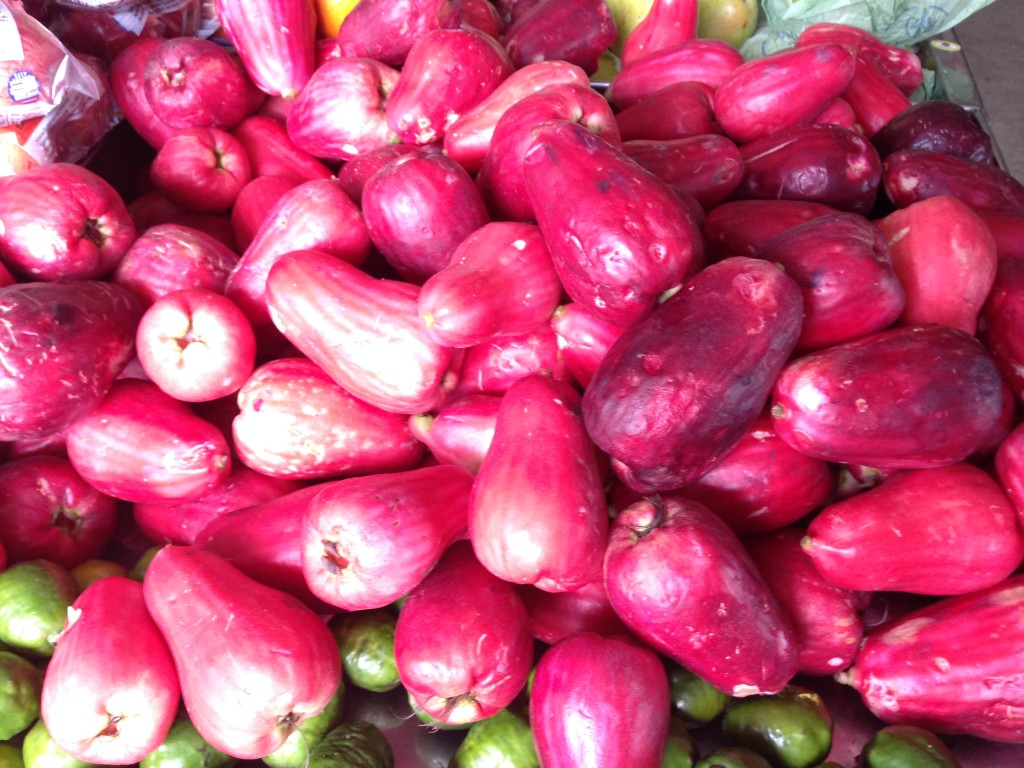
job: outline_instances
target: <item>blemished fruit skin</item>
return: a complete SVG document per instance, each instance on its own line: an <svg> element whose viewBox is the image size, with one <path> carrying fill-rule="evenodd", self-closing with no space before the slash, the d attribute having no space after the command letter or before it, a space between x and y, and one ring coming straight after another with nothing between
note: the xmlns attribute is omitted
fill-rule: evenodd
<svg viewBox="0 0 1024 768"><path fill-rule="evenodd" d="M701 477L733 449L761 412L777 376L795 347L802 325L803 301L799 285L775 265L761 260L737 256L708 266L692 278L685 287L627 330L605 355L583 397L583 416L594 443L611 456L617 473L635 491L646 493L674 490Z"/></svg>
<svg viewBox="0 0 1024 768"><path fill-rule="evenodd" d="M77 418L87 414L100 403L134 353L134 330L142 311L141 303L130 291L114 283L95 281L68 282L22 282L0 288L0 302L4 324L13 336L5 346L3 370L0 374L0 441L42 437L61 431ZM73 382L67 387L48 386L53 381ZM50 354L51 345L59 353Z"/></svg>
<svg viewBox="0 0 1024 768"><path fill-rule="evenodd" d="M611 768L654 768L660 765L670 717L668 678L663 665L655 652L630 638L608 637L585 632L571 635L547 649L538 662L530 694L529 711L537 754L544 768L566 768L589 765Z"/></svg>
<svg viewBox="0 0 1024 768"><path fill-rule="evenodd" d="M624 155L622 151L577 123L563 120L541 122L533 129L533 140L523 159L526 191L566 293L596 315L622 327L649 314L662 293L679 286L692 262L701 256L700 231L691 214L668 185ZM561 191L568 185L577 191L570 205Z"/></svg>
<svg viewBox="0 0 1024 768"><path fill-rule="evenodd" d="M962 595L945 597L870 631L852 666L845 673L843 678L859 692L866 706L886 724L912 724L943 734L968 734L1003 742L1024 743L1024 729L1012 713L1021 705L1020 687L1013 684L1019 678L1023 645L1021 616L1024 593L1024 577L1016 574L989 588Z"/></svg>
<svg viewBox="0 0 1024 768"><path fill-rule="evenodd" d="M319 616L293 596L254 581L222 556L190 546L168 545L156 551L145 573L143 584L146 605L169 646L179 673L183 703L194 725L206 741L219 750L238 759L258 759L281 747L295 725L323 710L335 694L341 679L341 664L334 637ZM267 654L266 648L289 648L289 653Z"/></svg>

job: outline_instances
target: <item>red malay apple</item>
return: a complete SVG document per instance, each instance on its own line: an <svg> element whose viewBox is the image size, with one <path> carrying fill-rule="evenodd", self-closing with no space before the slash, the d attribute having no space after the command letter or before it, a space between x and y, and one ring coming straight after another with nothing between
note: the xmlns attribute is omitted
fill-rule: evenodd
<svg viewBox="0 0 1024 768"><path fill-rule="evenodd" d="M151 54L165 39L140 37L117 54L109 66L109 77L113 96L127 123L152 147L157 148L178 129L169 124L156 114L146 94L146 64Z"/></svg>
<svg viewBox="0 0 1024 768"><path fill-rule="evenodd" d="M445 133L443 140L444 152L472 174L476 174L488 150L493 132L498 121L507 109L524 97L555 84L573 84L589 87L590 81L583 69L567 62L554 60L531 63L515 70L492 91L474 106L463 112Z"/></svg>
<svg viewBox="0 0 1024 768"><path fill-rule="evenodd" d="M259 89L272 96L278 96L290 101L300 91L315 70L316 30L317 20L315 7L311 0L215 0L215 13L251 80Z"/></svg>
<svg viewBox="0 0 1024 768"><path fill-rule="evenodd" d="M269 476L308 479L358 475L411 469L421 460L425 447L409 432L407 416L388 412L360 400L342 388L312 360L298 357L282 357L261 364L243 384L238 392L239 413L231 423L235 449L242 462Z"/></svg>
<svg viewBox="0 0 1024 768"><path fill-rule="evenodd" d="M0 220L4 221L0 235L0 258L9 269L23 280L88 280L100 278L113 268L132 244L137 232L123 200L112 185L96 173L82 166L68 163L54 163L36 167L7 179L0 197Z"/></svg>
<svg viewBox="0 0 1024 768"><path fill-rule="evenodd" d="M441 343L454 347L468 347L485 341L493 336L528 332L548 321L562 296L562 287L539 227L530 223L496 221L488 223L466 237L456 248L448 264L425 281L419 297L419 310L429 334Z"/></svg>
<svg viewBox="0 0 1024 768"><path fill-rule="evenodd" d="M45 558L70 570L87 560L99 557L109 542L116 522L117 508L115 500L92 487L75 470L67 459L59 456L41 454L9 459L0 466L0 535L11 562Z"/></svg>
<svg viewBox="0 0 1024 768"><path fill-rule="evenodd" d="M253 580L222 556L196 548L167 545L156 553L146 570L143 586L146 605L169 647L179 673L182 698L190 719L204 740L219 751L240 759L259 759L278 749L301 723L324 710L341 682L341 665L336 641L320 617L295 597Z"/></svg>
<svg viewBox="0 0 1024 768"><path fill-rule="evenodd" d="M147 376L165 392L178 400L193 402L214 400L237 391L249 377L255 365L256 343L252 328L242 311L232 301L221 294L206 289L194 288L175 291L158 298L143 314L136 333L136 353Z"/></svg>
<svg viewBox="0 0 1024 768"><path fill-rule="evenodd" d="M217 128L194 127L183 129L168 139L158 151L149 168L150 179L158 191L162 192L173 202L188 211L214 213L227 211L234 203L242 187L250 180L252 173L248 155L243 145L228 132Z"/></svg>
<svg viewBox="0 0 1024 768"><path fill-rule="evenodd" d="M672 709L668 678L663 662L653 650L628 637L603 637L594 633L582 632L570 636L547 649L538 662L530 696L530 715L538 757L545 768L575 768L579 766L629 766L633 768L658 768L661 764Z"/></svg>
<svg viewBox="0 0 1024 768"><path fill-rule="evenodd" d="M297 147L287 132L286 119L280 119L264 114L254 114L246 118L230 132L242 143L250 160L253 176L287 176L298 182L331 177L333 172L317 158Z"/></svg>
<svg viewBox="0 0 1024 768"><path fill-rule="evenodd" d="M68 457L78 473L96 488L109 495L129 501L158 500L197 497L221 484L231 471L231 457L226 438L215 426L197 416L184 404L164 392L155 384L146 380L122 378L114 383L103 402L70 425L67 431Z"/></svg>
<svg viewBox="0 0 1024 768"><path fill-rule="evenodd" d="M343 57L324 62L297 95L289 111L286 123L288 135L297 147L315 157L335 162L348 160L357 155L392 144L394 135L385 118L386 106L399 78L399 71L377 60L357 57Z"/></svg>
<svg viewBox="0 0 1024 768"><path fill-rule="evenodd" d="M326 483L311 503L301 532L302 571L312 592L327 603L349 611L383 608L413 590L438 562L450 544L465 535L469 497L474 475L459 466L441 464L400 472L370 474Z"/></svg>
<svg viewBox="0 0 1024 768"><path fill-rule="evenodd" d="M518 69L530 63L546 60L565 61L580 67L589 75L597 72L599 56L613 44L617 37L617 29L609 5L601 0L540 0L528 10L518 14L502 35L501 41L508 51L514 66ZM572 30L572 34L565 34L565 30Z"/></svg>
<svg viewBox="0 0 1024 768"><path fill-rule="evenodd" d="M258 230L227 281L224 293L239 305L259 335L264 327L271 325L267 305L267 277L272 265L284 254L294 250L313 249L357 266L362 264L370 252L371 241L361 212L335 178L311 180L298 185L281 197Z"/></svg>
<svg viewBox="0 0 1024 768"><path fill-rule="evenodd" d="M92 281L18 283L0 289L0 317L8 331L0 345L4 363L0 370L0 440L6 441L50 436L61 431L76 419L89 413L102 401L111 385L133 356L135 328L142 311L139 301L126 289L109 282Z"/></svg>
<svg viewBox="0 0 1024 768"><path fill-rule="evenodd" d="M269 214L285 194L302 182L294 176L264 175L254 177L241 188L230 211L231 225L234 232L235 243L242 252L250 245L256 233Z"/></svg>
<svg viewBox="0 0 1024 768"><path fill-rule="evenodd" d="M374 278L352 265L324 253L308 250L286 253L273 266L267 279L267 299L274 322L283 335L349 393L386 411L408 415L428 411L439 405L453 386L455 359L453 350L430 340L417 314L419 287L400 281Z"/></svg>
<svg viewBox="0 0 1024 768"><path fill-rule="evenodd" d="M166 223L146 228L135 240L117 265L111 277L113 282L129 290L147 307L160 297L177 290L204 289L223 294L228 277L237 264L240 256L218 239L204 231L180 224Z"/></svg>
<svg viewBox="0 0 1024 768"><path fill-rule="evenodd" d="M626 508L614 520L603 566L608 597L623 622L642 640L733 697L778 692L796 673L798 660L794 629L735 533L718 516L698 502L674 498L640 500ZM680 612L685 612L686 621L679 621Z"/></svg>
<svg viewBox="0 0 1024 768"><path fill-rule="evenodd" d="M399 615L395 632L395 659L400 679L415 704L434 719L449 725L463 725L481 720L510 705L526 683L533 660L533 640L525 608L515 586L491 574L476 559L468 541L458 541L450 546L434 569L410 592Z"/></svg>
<svg viewBox="0 0 1024 768"><path fill-rule="evenodd" d="M542 325L530 331L520 334L497 336L465 349L458 370L458 377L451 395L452 398L473 394L502 395L516 381L530 374L542 373L561 381L571 381L571 376L560 351L557 336L549 325Z"/></svg>
<svg viewBox="0 0 1024 768"><path fill-rule="evenodd" d="M500 396L480 393L450 398L434 413L415 414L409 417L409 428L413 435L427 446L432 457L440 462L460 466L475 474L478 470L492 441L499 407L501 400Z"/></svg>
<svg viewBox="0 0 1024 768"><path fill-rule="evenodd" d="M490 220L484 200L469 174L453 160L441 154L405 153L385 165L366 181L361 198L362 212L371 241L398 274L409 282L419 284L446 266L463 240Z"/></svg>
<svg viewBox="0 0 1024 768"><path fill-rule="evenodd" d="M514 584L533 584L547 591L571 591L599 577L608 528L608 510L595 448L585 430L579 408L579 395L568 385L547 375L529 375L512 384L503 396L491 444L476 476L469 504L469 536L478 559L492 573Z"/></svg>
<svg viewBox="0 0 1024 768"><path fill-rule="evenodd" d="M437 29L428 32L416 40L409 52L385 109L387 124L402 142L421 145L443 140L444 134L462 113L476 105L510 75L514 67L504 47L488 35L473 29Z"/></svg>
<svg viewBox="0 0 1024 768"><path fill-rule="evenodd" d="M364 57L374 59L396 68L401 68L413 44L432 29L457 29L462 25L463 13L460 2L456 0L407 0L397 3L392 0L360 0L344 18L335 41L333 55L344 57Z"/></svg>
<svg viewBox="0 0 1024 768"><path fill-rule="evenodd" d="M46 668L41 699L41 717L52 740L75 759L92 764L127 765L138 763L163 743L178 712L180 688L175 664L163 635L149 614L143 595L143 585L125 577L113 576L94 582L81 593L68 610L68 619Z"/></svg>
<svg viewBox="0 0 1024 768"><path fill-rule="evenodd" d="M146 62L144 73L144 90L151 107L160 120L173 128L208 127L230 130L258 108L263 96L255 87L236 57L226 48L208 39L194 36L182 36L164 40L152 49Z"/></svg>

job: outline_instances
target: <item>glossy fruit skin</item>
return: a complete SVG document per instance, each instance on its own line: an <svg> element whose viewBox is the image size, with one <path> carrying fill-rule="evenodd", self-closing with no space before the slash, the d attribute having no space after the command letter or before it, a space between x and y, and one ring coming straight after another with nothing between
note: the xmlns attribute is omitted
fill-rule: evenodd
<svg viewBox="0 0 1024 768"><path fill-rule="evenodd" d="M894 117L872 136L872 141L883 158L899 150L916 148L940 151L970 160L995 163L992 139L965 107L955 102L942 99L930 99L913 104Z"/></svg>
<svg viewBox="0 0 1024 768"><path fill-rule="evenodd" d="M398 4L391 0L361 0L342 21L333 50L333 55L368 57L397 68L401 68L413 44L431 29L459 29L463 20L463 12L460 4L454 0L404 0Z"/></svg>
<svg viewBox="0 0 1024 768"><path fill-rule="evenodd" d="M360 57L343 57L326 61L318 67L291 104L286 121L287 135L297 147L315 157L338 163L389 144L394 135L383 117L387 102L398 81L399 71L376 60Z"/></svg>
<svg viewBox="0 0 1024 768"><path fill-rule="evenodd" d="M583 416L594 443L612 457L616 473L633 489L642 493L668 491L694 481L718 463L737 444L763 408L779 371L795 347L802 320L802 299L798 285L774 264L738 256L702 269L686 286L625 332L605 356L583 396ZM679 366L686 366L686 376L679 376Z"/></svg>
<svg viewBox="0 0 1024 768"><path fill-rule="evenodd" d="M839 43L823 43L799 48L788 48L767 56L749 61L736 68L716 90L713 99L715 115L726 134L742 145L793 127L807 124L833 100L844 92L853 77L856 65L856 55L853 49Z"/></svg>
<svg viewBox="0 0 1024 768"><path fill-rule="evenodd" d="M196 534L215 519L234 510L268 501L300 488L299 481L282 478L274 478L253 470L236 461L224 482L208 492L194 499L147 502L137 502L132 505L132 518L142 533L154 542L181 544L193 544Z"/></svg>
<svg viewBox="0 0 1024 768"><path fill-rule="evenodd" d="M901 208L918 201L939 195L949 195L957 198L976 211L1024 211L1024 184L996 165L962 158L936 150L911 148L897 151L887 156L883 162L881 188L895 207Z"/></svg>
<svg viewBox="0 0 1024 768"><path fill-rule="evenodd" d="M842 99L850 106L858 126L864 135L870 139L895 118L913 105L910 99L896 84L891 81L873 59L861 52L857 52L854 74L847 87L842 94Z"/></svg>
<svg viewBox="0 0 1024 768"><path fill-rule="evenodd" d="M312 75L315 68L316 11L310 0L215 0L216 15L251 79L265 93L287 99L294 98Z"/></svg>
<svg viewBox="0 0 1024 768"><path fill-rule="evenodd" d="M547 120L564 119L579 124L618 148L620 141L615 117L606 100L588 85L572 83L558 83L523 97L506 109L496 123L487 152L475 177L477 184L494 218L533 223L537 218L527 193L525 177L524 159L533 142L533 131L538 124Z"/></svg>
<svg viewBox="0 0 1024 768"><path fill-rule="evenodd" d="M623 141L642 140L662 141L695 136L713 134L721 135L722 131L714 115L711 99L714 90L699 82L683 81L668 85L616 113L616 120Z"/></svg>
<svg viewBox="0 0 1024 768"><path fill-rule="evenodd" d="M946 466L901 472L871 490L827 506L809 523L803 547L824 576L839 587L862 590L891 590L937 595L961 594L988 587L1008 577L1024 559L1024 543L1014 507L990 474L970 464L960 462Z"/></svg>
<svg viewBox="0 0 1024 768"><path fill-rule="evenodd" d="M698 502L668 497L660 500L644 499L623 510L613 521L604 563L605 585L613 608L638 638L732 696L779 692L797 671L798 653L795 634L789 620L735 534L719 517ZM678 621L679 606L686 606L687 622Z"/></svg>
<svg viewBox="0 0 1024 768"><path fill-rule="evenodd" d="M240 413L231 421L235 452L247 466L270 476L304 480L412 469L424 455L423 447L410 432L404 415L387 412L360 400L342 388L312 361L301 357L280 357L262 364L243 384L236 395Z"/></svg>
<svg viewBox="0 0 1024 768"><path fill-rule="evenodd" d="M557 84L573 84L589 87L589 78L580 67L563 61L547 60L528 64L516 69L489 94L472 107L463 112L446 131L442 141L445 153L461 165L472 175L477 173L489 148L494 129L503 114L514 104L529 95Z"/></svg>
<svg viewBox="0 0 1024 768"><path fill-rule="evenodd" d="M744 58L734 47L719 40L691 39L660 50L635 60L623 66L606 93L606 97L617 110L622 110L656 93L670 84L687 81L703 83L716 90L731 77L733 72L744 63Z"/></svg>
<svg viewBox="0 0 1024 768"><path fill-rule="evenodd" d="M922 325L932 322L943 323L972 334L976 334L979 314L992 289L998 264L997 246L983 220L966 204L954 197L941 195L913 203L873 222L885 238L895 273L904 289L906 300L899 322L904 325Z"/></svg>
<svg viewBox="0 0 1024 768"><path fill-rule="evenodd" d="M24 282L0 288L0 315L15 336L5 347L0 402L4 417L0 422L0 440L42 437L61 431L77 418L90 412L103 398L132 355L134 347L134 329L142 310L138 300L125 289L109 283L88 281L62 283ZM67 387L51 387L53 381L68 381ZM51 344L60 354L49 354Z"/></svg>
<svg viewBox="0 0 1024 768"><path fill-rule="evenodd" d="M589 384L597 367L610 347L625 332L624 328L605 322L573 302L567 302L560 305L550 318L550 325L555 332L561 355L574 380L584 388Z"/></svg>
<svg viewBox="0 0 1024 768"><path fill-rule="evenodd" d="M271 269L267 281L268 305L276 326L293 344L351 394L383 410L408 415L428 411L440 404L453 384L450 372L457 361L452 349L437 344L427 336L418 315L419 287L400 281L374 278L354 266L318 251L294 251L281 257ZM380 367L381 355L399 362L399 366Z"/></svg>
<svg viewBox="0 0 1024 768"><path fill-rule="evenodd" d="M698 37L698 25L699 5L698 0L655 0L647 14L627 36L622 48L621 59L625 63L661 49L670 47L674 44Z"/></svg>
<svg viewBox="0 0 1024 768"><path fill-rule="evenodd" d="M138 234L123 200L112 185L96 173L83 166L69 163L54 163L35 167L6 179L0 205L4 226L0 234L0 256L7 267L24 281L85 280L100 279L114 267Z"/></svg>
<svg viewBox="0 0 1024 768"><path fill-rule="evenodd" d="M541 325L533 330L522 334L496 336L486 341L465 349L458 370L458 379L453 390L445 401L471 394L503 395L516 380L531 374L543 373L561 381L572 381L567 365L561 354L558 339L552 328L547 325Z"/></svg>
<svg viewBox="0 0 1024 768"><path fill-rule="evenodd" d="M254 177L272 175L289 177L297 183L320 178L329 178L333 175L331 170L319 160L296 145L288 131L286 121L264 114L256 113L245 118L230 133L243 145L250 158ZM296 108L293 101L289 114Z"/></svg>
<svg viewBox="0 0 1024 768"><path fill-rule="evenodd" d="M223 483L231 471L231 454L226 438L216 426L196 415L183 403L169 396L148 380L123 378L116 381L102 403L67 428L68 457L78 474L104 494L128 501L153 501L196 498Z"/></svg>
<svg viewBox="0 0 1024 768"><path fill-rule="evenodd" d="M490 220L485 201L468 173L453 160L441 154L406 153L387 163L367 180L362 192L361 209L368 233L376 248L403 279L419 285L448 265L460 243Z"/></svg>
<svg viewBox="0 0 1024 768"><path fill-rule="evenodd" d="M517 381L503 394L490 447L475 477L469 502L469 536L479 561L494 574L516 584L532 584L549 591L573 590L599 577L608 528L608 513L594 447L584 428L577 392L568 385L543 374L532 374Z"/></svg>
<svg viewBox="0 0 1024 768"><path fill-rule="evenodd" d="M89 559L99 557L110 541L117 518L117 505L114 499L101 493L79 476L65 457L40 454L11 459L0 465L0 536L10 562L46 558L70 570Z"/></svg>
<svg viewBox="0 0 1024 768"><path fill-rule="evenodd" d="M163 39L155 37L139 37L119 52L110 63L109 74L112 94L125 119L140 136L154 148L158 148L175 132L175 128L162 120L154 111L146 95L145 86L146 80L145 76L146 62L153 51L162 44Z"/></svg>
<svg viewBox="0 0 1024 768"><path fill-rule="evenodd" d="M87 762L123 765L139 762L162 742L176 717L180 692L178 674L165 640L147 611L141 583L117 576L100 580L84 590L69 609L67 625L61 634L55 652L47 665L41 699L42 717L52 738L76 758ZM111 665L109 660L129 645L134 653L121 656L118 665Z"/></svg>
<svg viewBox="0 0 1024 768"><path fill-rule="evenodd" d="M771 403L774 426L780 437L798 450L827 461L895 469L935 467L962 460L983 445L1001 422L1003 411L1003 384L994 360L977 339L960 330L938 324L923 326L899 326L796 358L783 369L775 383ZM902 392L916 393L908 400Z"/></svg>
<svg viewBox="0 0 1024 768"><path fill-rule="evenodd" d="M541 0L528 10L518 15L502 34L501 41L507 50L514 67L518 69L532 62L547 60L560 60L578 66L590 75L597 71L599 55L616 41L617 31L611 12L606 3L593 0ZM574 34L568 35L564 31L572 29Z"/></svg>
<svg viewBox="0 0 1024 768"><path fill-rule="evenodd" d="M823 348L887 328L901 318L906 308L909 286L900 279L892 249L900 246L882 233L890 231L883 223L855 213L840 212L822 216L791 227L772 238L754 253L757 257L780 264L800 285L803 293L805 316L797 348L800 352Z"/></svg>
<svg viewBox="0 0 1024 768"><path fill-rule="evenodd" d="M280 199L256 233L229 276L224 293L238 304L257 330L270 324L266 284L270 269L283 254L296 250L315 249L357 266L366 260L372 245L362 213L335 179L315 179L296 186Z"/></svg>
<svg viewBox="0 0 1024 768"><path fill-rule="evenodd" d="M318 484L301 486L272 498L231 510L213 519L197 531L188 543L224 558L253 580L294 596L319 614L332 615L337 609L315 596L306 581L302 570L301 535L309 508L320 488Z"/></svg>
<svg viewBox="0 0 1024 768"><path fill-rule="evenodd" d="M451 544L465 535L468 504L474 476L455 465L434 465L397 473L378 473L326 483L311 502L301 531L302 569L308 586L320 599L345 611L386 607L410 591L428 574Z"/></svg>
<svg viewBox="0 0 1024 768"><path fill-rule="evenodd" d="M1024 260L1008 260L998 265L992 288L985 300L980 317L982 329L979 335L995 361L1005 380L1011 388L1019 402L1024 401L1024 376L1021 372L1021 364L1024 360L1024 345L1019 332L1021 319L1024 315Z"/></svg>
<svg viewBox="0 0 1024 768"><path fill-rule="evenodd" d="M1004 742L1024 743L1024 731L1011 713L1020 705L1020 688L1012 683L1018 678L1022 660L1021 618L1024 577L1014 575L992 587L963 595L947 597L912 611L868 633L855 661L844 678L859 692L866 706L885 723L916 725L942 734L964 733Z"/></svg>
<svg viewBox="0 0 1024 768"><path fill-rule="evenodd" d="M538 663L530 696L530 715L538 757L545 768L567 768L571 766L598 765L614 768L629 766L653 768L661 764L661 754L668 731L670 707L667 674L656 653L631 639L579 632L546 649Z"/></svg>
<svg viewBox="0 0 1024 768"><path fill-rule="evenodd" d="M241 759L258 759L279 747L289 735L291 724L322 711L335 693L341 680L340 660L331 632L315 613L292 596L255 582L222 557L193 547L169 545L159 550L150 562L143 581L145 603L166 640L179 671L182 696L190 718L205 740L222 752ZM266 654L266 645L290 649L288 654Z"/></svg>
<svg viewBox="0 0 1024 768"><path fill-rule="evenodd" d="M661 293L679 285L692 261L699 258L702 245L695 220L668 185L624 155L621 151L574 122L552 121L539 124L534 131L534 141L524 157L526 190L565 290L573 300L612 323L625 326L649 314ZM579 191L570 205L560 191L566 184Z"/></svg>
<svg viewBox="0 0 1024 768"><path fill-rule="evenodd" d="M695 480L669 493L701 502L724 520L737 534L744 536L774 530L797 522L829 498L834 486L833 470L827 463L797 451L779 438L772 426L769 412L763 411L732 450L714 467Z"/></svg>
<svg viewBox="0 0 1024 768"><path fill-rule="evenodd" d="M843 211L868 215L874 206L882 183L883 167L877 151L872 144L857 131L830 124L809 124L782 129L742 145L741 150L745 168L744 177L733 194L734 199L767 199L800 200L821 203Z"/></svg>
<svg viewBox="0 0 1024 768"><path fill-rule="evenodd" d="M832 744L832 718L820 696L813 691L791 684L777 694L734 699L726 708L722 722L723 736L728 743L747 747L770 759L773 763L793 768L809 768L816 765L828 755Z"/></svg>
<svg viewBox="0 0 1024 768"><path fill-rule="evenodd" d="M508 706L525 685L533 660L533 641L525 608L514 586L490 573L477 560L468 541L459 541L451 545L436 567L410 592L401 609L396 627L395 650L400 679L415 703L433 718L449 725L466 724L480 720Z"/></svg>
<svg viewBox="0 0 1024 768"><path fill-rule="evenodd" d="M485 341L494 336L528 332L548 321L562 297L562 288L540 229L531 223L495 221L487 223L465 237L454 250L448 264L425 281L419 297L419 311L429 334L442 344L454 347L468 347Z"/></svg>
<svg viewBox="0 0 1024 768"><path fill-rule="evenodd" d="M708 211L703 227L706 257L710 263L731 256L754 256L772 238L793 227L818 217L838 212L834 208L822 203L800 200L770 199L747 199L743 200L727 200Z"/></svg>
<svg viewBox="0 0 1024 768"><path fill-rule="evenodd" d="M875 35L860 27L836 22L817 22L807 27L798 35L795 45L800 46L814 45L826 42L837 43L851 46L881 69L887 78L899 87L902 92L908 96L912 95L921 84L923 75L922 63L915 50L887 44Z"/></svg>
<svg viewBox="0 0 1024 768"><path fill-rule="evenodd" d="M709 134L666 141L638 140L624 142L623 149L627 155L674 187L694 196L706 212L726 199L741 183L744 173L744 163L739 148L729 139L719 134Z"/></svg>
<svg viewBox="0 0 1024 768"><path fill-rule="evenodd" d="M463 112L473 107L510 75L514 68L505 48L492 37L475 29L463 27L458 29L434 29L426 32L414 42L405 59L398 79L385 107L386 123L402 142L417 145L424 145L443 140L445 132Z"/></svg>
<svg viewBox="0 0 1024 768"><path fill-rule="evenodd" d="M66 621L67 611L80 591L73 577L66 568L44 559L36 559L8 565L0 574L0 641L17 653L33 659L45 659L51 657L55 648L56 640Z"/></svg>
<svg viewBox="0 0 1024 768"><path fill-rule="evenodd" d="M864 747L858 759L863 768L895 768L900 765L909 768L955 768L960 764L955 755L939 736L927 729L912 725L889 725L878 730Z"/></svg>
<svg viewBox="0 0 1024 768"><path fill-rule="evenodd" d="M471 393L463 396L450 398L434 413L415 414L409 417L409 428L414 437L426 445L432 457L439 462L460 466L475 474L478 470L492 442L501 396L482 393Z"/></svg>
<svg viewBox="0 0 1024 768"><path fill-rule="evenodd" d="M602 573L596 580L571 591L555 592L546 591L532 585L521 585L520 593L529 615L532 631L537 640L551 645L568 636L582 632L591 632L602 636L629 635L630 631L615 612L608 598Z"/></svg>
<svg viewBox="0 0 1024 768"><path fill-rule="evenodd" d="M838 586L824 576L801 545L806 530L798 526L787 527L743 538L744 545L762 576L790 619L795 631L798 650L798 670L800 674L814 676L833 674L846 668L854 659L864 632L862 613L868 599L865 593Z"/></svg>

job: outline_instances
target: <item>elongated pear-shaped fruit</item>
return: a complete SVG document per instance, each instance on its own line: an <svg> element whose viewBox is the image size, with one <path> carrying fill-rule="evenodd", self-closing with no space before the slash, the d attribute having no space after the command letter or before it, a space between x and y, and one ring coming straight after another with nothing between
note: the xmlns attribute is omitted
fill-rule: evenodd
<svg viewBox="0 0 1024 768"><path fill-rule="evenodd" d="M188 715L204 740L226 754L242 759L259 759L278 749L301 722L325 709L341 682L341 666L336 642L323 620L295 597L253 580L223 557L191 546L168 545L158 551L150 562L143 581L145 603L171 650L179 674L182 696Z"/></svg>

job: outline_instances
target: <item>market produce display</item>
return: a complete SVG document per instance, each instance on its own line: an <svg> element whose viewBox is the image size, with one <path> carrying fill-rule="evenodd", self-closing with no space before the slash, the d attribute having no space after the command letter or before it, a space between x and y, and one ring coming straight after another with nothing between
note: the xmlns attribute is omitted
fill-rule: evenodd
<svg viewBox="0 0 1024 768"><path fill-rule="evenodd" d="M1024 185L1000 166L993 142L972 112L929 88L928 61L856 24L810 21L785 46L755 57L749 51L762 5L744 0L236 0L126 6L116 1L0 0L0 305L0 768L185 768L506 767L1006 768L1024 764L1024 254Z"/></svg>

